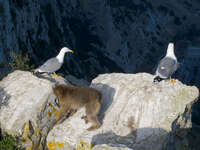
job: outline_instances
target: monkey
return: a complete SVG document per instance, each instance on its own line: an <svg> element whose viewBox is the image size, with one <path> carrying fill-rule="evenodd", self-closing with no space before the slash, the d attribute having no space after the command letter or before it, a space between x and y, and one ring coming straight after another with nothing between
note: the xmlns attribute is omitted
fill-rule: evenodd
<svg viewBox="0 0 200 150"><path fill-rule="evenodd" d="M98 128L101 126L100 121L99 121L97 116L99 113L102 103L102 93L93 88L76 86L70 86L62 84L57 84L59 85L55 85L55 87L53 89L54 94L57 96L59 102L60 108L59 113L60 111L58 118L57 116L56 122L57 122L63 118L66 114L71 116L72 115L80 108L85 107L86 112L86 116L82 116L82 119L84 119L86 124L89 122L93 123L91 124L93 125L86 130L90 131Z"/></svg>

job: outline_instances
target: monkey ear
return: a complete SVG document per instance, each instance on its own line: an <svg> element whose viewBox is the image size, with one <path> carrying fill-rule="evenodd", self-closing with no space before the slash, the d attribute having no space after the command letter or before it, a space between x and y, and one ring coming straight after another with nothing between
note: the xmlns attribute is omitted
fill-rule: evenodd
<svg viewBox="0 0 200 150"><path fill-rule="evenodd" d="M53 88L53 93L58 97L63 97L65 93L64 87L61 85L58 84L54 86L56 87Z"/></svg>

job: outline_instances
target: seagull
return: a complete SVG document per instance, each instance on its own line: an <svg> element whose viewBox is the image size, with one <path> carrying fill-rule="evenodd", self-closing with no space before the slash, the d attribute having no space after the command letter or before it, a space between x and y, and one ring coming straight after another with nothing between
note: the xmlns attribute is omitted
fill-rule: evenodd
<svg viewBox="0 0 200 150"><path fill-rule="evenodd" d="M60 51L58 55L55 57L49 59L42 65L36 69L34 70L34 74L38 74L47 73L49 74L53 73L54 76L59 76L54 72L60 69L64 61L64 59L65 53L69 52L74 53L74 51L69 49L70 48L64 47L60 50Z"/></svg>
<svg viewBox="0 0 200 150"><path fill-rule="evenodd" d="M170 82L174 82L176 81L171 79L172 74L176 71L179 65L179 64L176 57L174 53L174 45L173 43L169 43L166 56L162 59L161 60L159 63L155 74L156 74L155 78L154 79L154 83L160 82L162 80L170 78Z"/></svg>

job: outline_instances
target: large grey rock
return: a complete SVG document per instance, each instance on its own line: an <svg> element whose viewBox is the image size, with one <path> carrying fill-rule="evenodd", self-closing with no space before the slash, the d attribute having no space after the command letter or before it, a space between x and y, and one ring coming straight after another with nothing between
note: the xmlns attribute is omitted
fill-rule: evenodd
<svg viewBox="0 0 200 150"><path fill-rule="evenodd" d="M24 145L26 148L31 147L35 150L39 150L39 147L43 147L39 145L44 145L46 141L46 137L49 131L55 123L55 116L59 108L56 104L56 97L52 93L52 87L56 84L62 83L63 84L70 84L66 80L61 77L55 78L51 76L40 76L39 78L33 75L32 73L23 71L15 71L11 73L0 82L0 122L1 132L9 134L19 137L24 141Z"/></svg>
<svg viewBox="0 0 200 150"><path fill-rule="evenodd" d="M69 81L72 85L81 86L88 86L91 84L87 81L82 79L79 79L71 75L68 75L64 77L68 80L66 81Z"/></svg>
<svg viewBox="0 0 200 150"><path fill-rule="evenodd" d="M179 114L183 113L187 104L197 99L199 95L199 92L197 88L193 86L187 86L178 81L171 83L168 81L163 81L157 84L153 84L153 76L147 73L127 74L114 73L112 74L105 74L99 76L92 81L91 87L98 89L103 93L103 105L99 117L103 125L98 129L90 132L86 130L91 124L86 125L81 118L84 114L84 109L80 109L76 114L53 128L48 135L47 139L47 143L51 143L52 141L64 143L75 146L79 144L83 139L86 143L98 145L107 144L117 148L122 146L136 150L159 150L168 137L168 133L171 132L171 123L177 118Z"/></svg>

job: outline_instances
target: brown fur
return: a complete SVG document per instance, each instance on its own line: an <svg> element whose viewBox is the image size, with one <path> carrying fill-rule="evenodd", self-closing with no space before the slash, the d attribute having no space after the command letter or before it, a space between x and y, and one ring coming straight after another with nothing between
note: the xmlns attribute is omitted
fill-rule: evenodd
<svg viewBox="0 0 200 150"><path fill-rule="evenodd" d="M100 127L100 123L97 116L100 110L102 102L102 94L98 91L94 89L86 87L70 86L69 86L61 84L60 85L56 85L54 89L53 88L54 94L58 97L60 108L59 115L57 119L57 122L62 119L63 116L70 113L70 115L71 115L76 112L76 110L82 107L85 107L86 111L86 116L83 116L82 119L84 119L86 123L89 121L93 124L88 130L91 130L96 129Z"/></svg>

